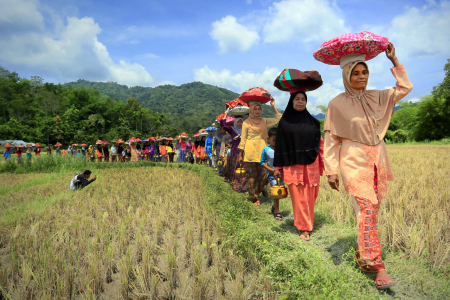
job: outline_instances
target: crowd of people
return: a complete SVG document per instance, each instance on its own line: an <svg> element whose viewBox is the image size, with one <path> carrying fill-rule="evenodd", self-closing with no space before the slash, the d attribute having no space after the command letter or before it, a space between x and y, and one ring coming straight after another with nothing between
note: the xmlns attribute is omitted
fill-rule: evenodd
<svg viewBox="0 0 450 300"><path fill-rule="evenodd" d="M411 91L412 85L403 66L398 62L393 44L387 42L383 50L394 66L391 71L397 81L396 87L384 90L367 90L369 67L365 61L377 55L353 54L341 56L337 63L341 66L345 91L329 102L324 125L324 136L321 135L320 124L306 109L308 101L307 92L319 88L323 82L318 71L302 71L286 68L275 80L274 85L281 90L290 92L289 101L283 114L278 113L273 97L263 88L252 88L242 94L237 102L230 103L224 114L218 116L214 125L201 130L190 138L184 132L174 138L157 137L142 141L134 138L126 142L120 140L111 142L111 146L98 140L96 146L83 147L80 155L91 161L118 162L148 160L157 162L206 164L217 169L218 174L228 181L234 191L247 193L250 201L257 205L261 204L260 195L269 196L266 186L287 185L292 203L295 227L299 230L301 239L309 242L314 223L314 204L320 192L320 178L325 174L331 188L339 191L339 169L346 190L352 197L357 219L358 240L355 249L357 262L364 271L376 273L375 285L382 290L395 284L386 272L377 231L377 217L380 204L387 191L387 181L392 180L393 176L383 138L386 133L395 104ZM261 118L263 104L270 102L275 118ZM279 199L273 199L272 214L276 220L284 220L279 208ZM321 48L317 59L325 62L324 56L334 52L327 48ZM86 183L90 170L87 175L78 174L76 180ZM78 156L75 150L68 148L67 152ZM370 41L372 51L378 47ZM356 45L364 45L357 41Z"/></svg>

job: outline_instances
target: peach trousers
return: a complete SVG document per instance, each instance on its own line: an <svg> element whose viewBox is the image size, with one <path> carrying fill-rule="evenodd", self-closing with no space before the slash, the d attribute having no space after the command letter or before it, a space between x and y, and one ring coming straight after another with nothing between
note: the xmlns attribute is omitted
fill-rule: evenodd
<svg viewBox="0 0 450 300"><path fill-rule="evenodd" d="M314 222L314 208L315 202L319 192L319 185L314 186L310 186L309 182L305 182L304 184L290 184L288 185L291 198L292 202L294 218L294 225L298 230L303 231L312 231Z"/></svg>

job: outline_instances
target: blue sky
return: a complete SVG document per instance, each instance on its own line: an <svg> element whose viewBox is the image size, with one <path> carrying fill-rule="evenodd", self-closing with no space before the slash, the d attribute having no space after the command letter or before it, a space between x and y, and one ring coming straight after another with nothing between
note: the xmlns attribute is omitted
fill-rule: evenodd
<svg viewBox="0 0 450 300"><path fill-rule="evenodd" d="M316 105L325 104L344 89L339 66L328 66L314 60L312 53L324 42L342 33L369 30L387 37L395 44L400 62L404 65L415 88L405 99L415 101L431 92L433 86L441 82L444 76L443 67L450 55L450 1L371 1L286 0L280 1L253 0L203 1L108 1L71 0L59 1L36 0L0 0L0 65L10 70L15 70L23 77L38 75L51 82L61 83L81 78L96 81L114 81L128 85L156 86L164 83L181 84L196 80L228 88L239 93L252 86L262 86L270 90L277 100L277 106L284 109L289 95L273 88L273 80L285 67L303 70L319 70L325 83L319 90L310 93L308 109L317 113ZM368 87L382 89L394 86L395 80L389 71L390 63L383 54L368 62L371 73Z"/></svg>

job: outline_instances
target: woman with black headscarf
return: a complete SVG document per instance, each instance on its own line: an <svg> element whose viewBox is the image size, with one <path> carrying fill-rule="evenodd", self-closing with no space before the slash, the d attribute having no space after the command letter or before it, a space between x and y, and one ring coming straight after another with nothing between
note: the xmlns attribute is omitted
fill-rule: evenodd
<svg viewBox="0 0 450 300"><path fill-rule="evenodd" d="M309 233L313 230L314 216L314 205L319 191L320 177L323 173L324 168L323 157L323 141L320 131L320 122L310 114L306 108L307 101L306 88L301 87L303 82L310 90L318 88L322 84L322 80L317 71L307 72L302 72L292 69L285 69L275 82L275 86L281 82L291 92L289 102L278 126L274 157L275 177L281 177L288 185L293 207L294 219L294 224L301 233L300 238L304 240L309 240ZM298 81L292 81L294 75L298 75ZM292 80L286 82L281 79L286 77ZM310 82L314 83L311 88Z"/></svg>
<svg viewBox="0 0 450 300"><path fill-rule="evenodd" d="M320 123L306 110L307 97L305 92L299 91L292 94L287 107L280 121L277 131L277 138L274 157L275 177L281 176L288 185L292 201L294 217L294 224L301 232L300 239L309 240L309 232L313 230L314 216L314 205L319 192L320 176L322 176L324 167L323 160L323 146L324 142L320 133Z"/></svg>

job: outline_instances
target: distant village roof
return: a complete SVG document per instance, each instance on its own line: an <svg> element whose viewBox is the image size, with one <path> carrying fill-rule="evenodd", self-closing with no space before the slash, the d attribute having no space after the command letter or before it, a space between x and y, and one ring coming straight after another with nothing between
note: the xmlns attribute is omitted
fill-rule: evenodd
<svg viewBox="0 0 450 300"><path fill-rule="evenodd" d="M35 146L35 143L30 142L26 142L22 140L2 140L4 141L0 141L0 145L5 145L3 144L9 143L13 146L18 146L16 145L24 146L24 147L28 144L32 144L30 145Z"/></svg>

